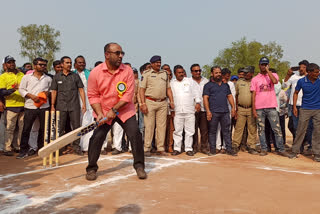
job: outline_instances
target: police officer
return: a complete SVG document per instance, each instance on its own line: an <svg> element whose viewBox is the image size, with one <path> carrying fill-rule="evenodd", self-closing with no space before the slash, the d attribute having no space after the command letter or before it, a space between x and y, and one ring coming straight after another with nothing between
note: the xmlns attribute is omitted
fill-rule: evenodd
<svg viewBox="0 0 320 214"><path fill-rule="evenodd" d="M141 104L140 109L144 115L145 133L145 139L144 146L145 156L150 156L151 144L153 138L155 126L156 126L156 137L157 155L167 155L164 151L164 146L166 130L167 110L167 106L166 97L169 97L170 104L170 108L173 109L174 107L172 92L170 86L169 79L166 71L161 69L161 56L154 55L150 60L151 65L151 69L144 72L142 78L140 85L139 93L141 100Z"/></svg>
<svg viewBox="0 0 320 214"><path fill-rule="evenodd" d="M241 141L243 137L243 130L246 129L248 130L248 137L247 142L245 142L248 146L248 153L257 155L259 153L255 151L256 143L256 136L257 134L256 121L252 113L252 93L250 90L251 82L254 72L254 66L249 66L241 70L244 72L244 78L241 78L237 83L235 87L236 91L236 101L237 105L236 109L237 115L237 120L233 137L233 149L238 152Z"/></svg>

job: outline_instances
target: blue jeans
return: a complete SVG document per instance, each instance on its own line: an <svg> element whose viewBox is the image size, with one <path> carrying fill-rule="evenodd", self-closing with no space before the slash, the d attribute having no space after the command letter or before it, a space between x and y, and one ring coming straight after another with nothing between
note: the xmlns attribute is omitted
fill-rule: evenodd
<svg viewBox="0 0 320 214"><path fill-rule="evenodd" d="M209 121L208 122L208 135L210 150L211 152L215 152L216 146L216 140L218 124L220 123L224 141L226 146L226 150L229 151L233 150L232 149L231 137L230 132L230 127L231 123L230 118L230 114L229 112L223 113L217 113L213 112L212 115L213 115L211 120Z"/></svg>
<svg viewBox="0 0 320 214"><path fill-rule="evenodd" d="M308 127L306 133L304 140L305 141L307 141L309 145L308 148L311 149L312 147L312 138L313 126L312 117L309 121ZM296 106L298 111L298 117L295 117L293 113L293 109L292 111L292 115L294 130L294 131L296 135L299 119L299 112L301 107L300 106ZM303 152L303 145L302 143L302 148L301 148Z"/></svg>
<svg viewBox="0 0 320 214"><path fill-rule="evenodd" d="M138 119L140 133L142 134L142 139L144 139L144 129L145 131L144 122L144 115L139 109L138 116L139 116Z"/></svg>
<svg viewBox="0 0 320 214"><path fill-rule="evenodd" d="M270 123L270 125L274 133L275 137L275 142L276 146L280 152L285 151L284 147L281 129L280 125L278 112L277 112L275 108L267 108L263 109L257 109L256 111L258 116L257 120L258 132L261 148L262 151L267 151L268 147L267 146L265 132L265 118L267 117Z"/></svg>

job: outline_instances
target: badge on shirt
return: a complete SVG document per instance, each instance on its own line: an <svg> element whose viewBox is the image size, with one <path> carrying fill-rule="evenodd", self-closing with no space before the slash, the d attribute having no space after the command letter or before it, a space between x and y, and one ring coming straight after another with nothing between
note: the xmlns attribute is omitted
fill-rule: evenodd
<svg viewBox="0 0 320 214"><path fill-rule="evenodd" d="M127 90L127 86L125 82L118 82L116 86L116 91L117 89L118 95L121 99L123 95L123 93Z"/></svg>
<svg viewBox="0 0 320 214"><path fill-rule="evenodd" d="M59 81L56 83L61 84L62 84L62 81Z"/></svg>

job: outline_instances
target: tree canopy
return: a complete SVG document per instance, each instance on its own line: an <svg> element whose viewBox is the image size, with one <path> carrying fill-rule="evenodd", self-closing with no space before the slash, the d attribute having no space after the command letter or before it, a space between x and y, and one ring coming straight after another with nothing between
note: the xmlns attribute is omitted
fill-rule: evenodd
<svg viewBox="0 0 320 214"><path fill-rule="evenodd" d="M283 53L282 47L275 42L270 42L265 44L255 41L248 42L246 38L244 37L238 41L232 42L231 47L223 49L219 53L218 57L215 58L212 63L204 66L203 68L205 76L210 77L210 69L213 65L217 65L223 68L229 68L232 72L232 74L237 74L238 69L242 67L250 66L251 65L255 66L255 73L259 72L259 59L264 56L268 57L270 61L270 68L273 68L277 70L280 80L282 80L286 74L289 68L290 64L286 61L282 61Z"/></svg>
<svg viewBox="0 0 320 214"><path fill-rule="evenodd" d="M55 53L59 51L61 43L57 40L60 35L60 32L46 24L42 25L31 24L27 26L21 26L18 30L21 36L19 41L21 48L20 55L28 58L30 62L37 57L41 57L48 60L48 70L50 70L52 66L52 62L54 61L55 57Z"/></svg>

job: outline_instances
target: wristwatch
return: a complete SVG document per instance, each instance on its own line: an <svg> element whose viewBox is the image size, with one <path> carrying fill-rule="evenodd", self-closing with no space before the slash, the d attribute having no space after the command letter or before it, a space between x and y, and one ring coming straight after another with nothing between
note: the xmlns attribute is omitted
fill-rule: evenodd
<svg viewBox="0 0 320 214"><path fill-rule="evenodd" d="M111 110L116 114L118 114L118 112L115 108L111 107L113 108Z"/></svg>

